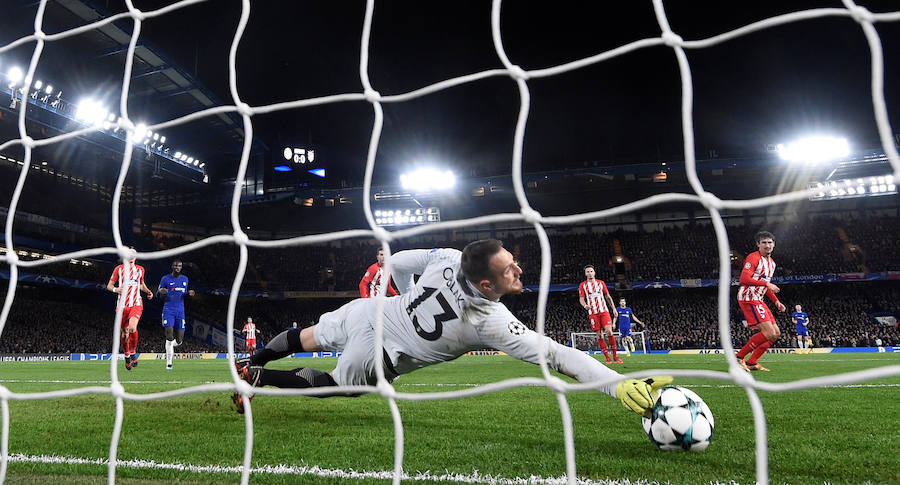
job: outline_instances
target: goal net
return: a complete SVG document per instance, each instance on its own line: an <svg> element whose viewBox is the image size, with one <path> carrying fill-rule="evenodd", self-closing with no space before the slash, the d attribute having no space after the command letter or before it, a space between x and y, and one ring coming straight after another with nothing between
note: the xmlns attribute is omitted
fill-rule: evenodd
<svg viewBox="0 0 900 485"><path fill-rule="evenodd" d="M376 238L389 256L392 243L430 232L517 221L532 225L541 245L540 286L536 316L536 332L544 333L552 254L545 226L567 226L627 214L653 206L674 203L698 203L708 211L716 236L716 252L719 264L718 327L729 372L659 368L630 374L629 378L664 374L730 381L745 388L754 417L757 482L765 485L769 479L767 432L763 407L757 391L784 392L882 377L900 375L900 366L887 366L865 371L783 383L761 383L739 370L731 340L729 284L731 279L730 250L721 210L758 208L808 199L809 189L746 200L723 200L707 190L697 174L693 118L694 85L687 51L703 49L774 27L826 17L839 17L857 23L870 48L872 105L880 141L896 176L900 176L900 159L894 145L884 95L884 54L875 24L900 21L900 12L874 13L845 0L845 8L827 8L793 12L766 19L704 39L686 40L671 29L662 0L652 2L659 33L600 53L542 69L524 70L505 50L501 29L502 1L493 0L489 26L496 54L503 67L445 80L407 92L393 94L381 93L370 80L370 39L376 0L366 1L359 52L359 87L358 91L260 106L247 105L237 83L236 55L252 9L250 0L240 1L241 16L234 34L227 67L232 98L226 106L215 106L145 128L155 131L227 113L240 116L245 137L230 207L233 234L209 237L174 249L138 254L140 260L164 259L214 244L228 243L240 250L227 313L228 367L232 382L188 385L175 391L135 395L124 391L116 360L110 361L110 385L20 394L0 384L0 415L3 419L0 440L0 483L4 483L10 458L10 401L60 399L83 394L111 395L116 404L108 462L108 484L116 483L117 457L127 402L161 400L196 393L236 391L246 396L252 391L233 369L234 329L237 296L247 268L249 248L297 247L351 238ZM60 32L44 32L42 25L48 0L40 0L34 19L22 19L21 24L34 26L33 32L0 47L0 55L18 48L31 48L30 62L24 73L17 112L18 137L0 141L0 151L12 147L24 151L23 163L9 205L4 234L10 281L0 314L0 339L16 294L19 270L84 257L113 254L126 263L129 251L123 242L120 208L125 177L132 165L133 146L143 138L128 102L133 63L143 23L153 19L167 19L201 0L183 0L156 10L140 11L126 0L128 12L86 23ZM669 49L679 68L681 83L681 123L684 163L692 193L665 193L609 209L545 217L532 207L524 189L522 156L531 104L530 83L603 63L650 47ZM33 149L51 146L99 131L99 126L88 126L48 138L27 129L25 121L37 69L45 49L51 44L92 29L103 29L114 21L130 27L119 102L120 124L128 136L109 212L115 247L99 247L35 261L20 261L14 249L14 214L34 162ZM383 104L402 103L447 89L490 78L512 79L520 102L509 166L519 211L444 222L390 232L377 225L372 210L372 177L384 121ZM245 232L239 209L249 159L255 115L339 102L367 104L375 116L365 166L363 209L369 228L276 240L251 239ZM578 480L572 419L566 394L592 389L603 383L571 384L557 380L541 357L542 379L513 379L472 390L435 393L402 393L390 385L377 365L378 385L344 390L374 394L384 399L391 411L394 441L392 477L394 484L409 476L404 466L404 420L397 401L420 401L471 396L527 385L543 385L556 393L562 418L561 432L565 446L565 482L574 483ZM245 438L240 483L249 484L255 440L252 405L248 403L244 416ZM266 389L259 389L258 394L287 396L314 395L316 390ZM111 321L113 354L119 351L119 326ZM382 346L382 316L377 317L375 350ZM445 463L433 463L433 469L442 469ZM380 350L374 352L378 363L382 357Z"/></svg>
<svg viewBox="0 0 900 485"><path fill-rule="evenodd" d="M596 332L574 332L570 334L570 346L579 350L588 351L600 351L599 344L597 338ZM635 349L634 352L644 354L648 353L647 348L644 331L638 331L631 334ZM614 331L613 334L619 351L625 351L627 343L623 340L619 331ZM604 337L607 342L608 345L608 338Z"/></svg>

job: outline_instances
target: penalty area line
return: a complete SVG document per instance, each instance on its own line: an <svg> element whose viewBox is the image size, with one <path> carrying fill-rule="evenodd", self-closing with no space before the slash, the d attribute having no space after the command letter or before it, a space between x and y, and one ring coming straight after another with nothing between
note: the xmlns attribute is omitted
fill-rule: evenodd
<svg viewBox="0 0 900 485"><path fill-rule="evenodd" d="M562 485L568 482L566 477L544 477L536 476L507 478L488 474L481 474L475 469L471 474L422 472L412 474L402 473L403 480L500 485ZM326 478L335 478L352 480L369 479L389 480L393 478L393 471L363 471L334 469L314 466L278 465L263 465L251 469L251 473L278 475L310 475ZM234 474L241 473L243 466L196 465L175 463L161 463L150 460L117 460L117 467L141 469L152 469L182 471L197 473L213 473ZM107 466L108 458L89 459L52 455L39 455L9 454L10 463L29 463ZM660 485L658 481L635 480L591 479L578 477L576 483L584 485Z"/></svg>

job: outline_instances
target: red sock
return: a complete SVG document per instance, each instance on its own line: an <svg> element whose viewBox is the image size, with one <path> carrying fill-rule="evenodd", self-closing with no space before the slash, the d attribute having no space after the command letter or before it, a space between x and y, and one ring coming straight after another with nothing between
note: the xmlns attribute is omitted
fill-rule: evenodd
<svg viewBox="0 0 900 485"><path fill-rule="evenodd" d="M124 329L122 329L122 333L120 335L120 347L126 357L130 355L127 337L124 332Z"/></svg>
<svg viewBox="0 0 900 485"><path fill-rule="evenodd" d="M599 337L598 340L598 344L601 350L607 358L609 358L609 354L608 350L607 345L603 337Z"/></svg>
<svg viewBox="0 0 900 485"><path fill-rule="evenodd" d="M767 341L766 337L762 333L758 332L751 337L751 338L743 348L736 355L738 359L743 359L746 355L752 351L756 350L762 344Z"/></svg>
<svg viewBox="0 0 900 485"><path fill-rule="evenodd" d="M136 330L130 334L128 340L129 353L133 354L136 353L137 346L138 342L138 331Z"/></svg>
<svg viewBox="0 0 900 485"><path fill-rule="evenodd" d="M747 364L750 365L756 364L758 360L768 349L772 345L772 341L766 340L765 342L758 346L751 356L747 361Z"/></svg>
<svg viewBox="0 0 900 485"><path fill-rule="evenodd" d="M609 335L608 337L609 341L609 345L612 350L612 353L614 358L618 358L617 355L617 346L616 341L614 335Z"/></svg>

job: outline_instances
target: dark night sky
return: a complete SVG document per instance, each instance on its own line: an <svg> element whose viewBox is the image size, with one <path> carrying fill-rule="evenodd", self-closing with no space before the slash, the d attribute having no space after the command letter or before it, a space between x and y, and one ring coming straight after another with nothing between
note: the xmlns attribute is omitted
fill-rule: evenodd
<svg viewBox="0 0 900 485"><path fill-rule="evenodd" d="M769 29L706 49L688 51L694 80L696 146L700 158L712 147L724 155L749 153L813 130L845 135L859 148L877 145L870 91L868 47L860 27L850 18L825 18ZM588 160L606 164L682 159L680 113L681 88L673 50L656 46L556 77L530 80L532 103L525 143L525 170L583 166ZM259 105L324 95L362 91L358 71L364 1L252 1L250 22L238 53L238 88L245 103ZM519 99L514 82L508 78L491 78L401 104L385 105L385 124L375 176L390 177L416 161L432 160L483 173L508 172ZM456 76L502 67L490 37L490 1L429 2L392 0L376 2L369 72L373 86L384 95L401 93ZM506 51L512 62L527 69L546 68L660 34L650 1L609 2L531 1L505 1L501 24ZM214 0L144 23L142 37L173 58L228 104L227 55L241 8L238 0ZM313 144L329 159L332 172L354 181L361 178L373 117L371 105L357 101L253 117L256 134L274 148L287 141ZM841 7L839 0L735 2L681 0L665 3L671 27L686 40L705 38L773 15L815 7ZM897 119L900 43L900 22L878 24L885 52L887 97L895 132ZM895 2L860 1L875 12L900 9ZM148 11L174 2L159 0L134 0L137 7ZM122 12L124 1L110 0L100 3L111 12Z"/></svg>

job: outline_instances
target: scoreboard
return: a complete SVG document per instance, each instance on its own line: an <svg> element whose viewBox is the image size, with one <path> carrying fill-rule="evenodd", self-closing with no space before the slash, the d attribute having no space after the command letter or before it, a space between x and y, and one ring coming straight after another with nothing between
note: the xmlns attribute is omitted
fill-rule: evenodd
<svg viewBox="0 0 900 485"><path fill-rule="evenodd" d="M326 167L316 149L306 146L289 145L283 147L278 153L272 153L271 174L273 185L281 187L292 186L323 185L326 179L327 173Z"/></svg>

